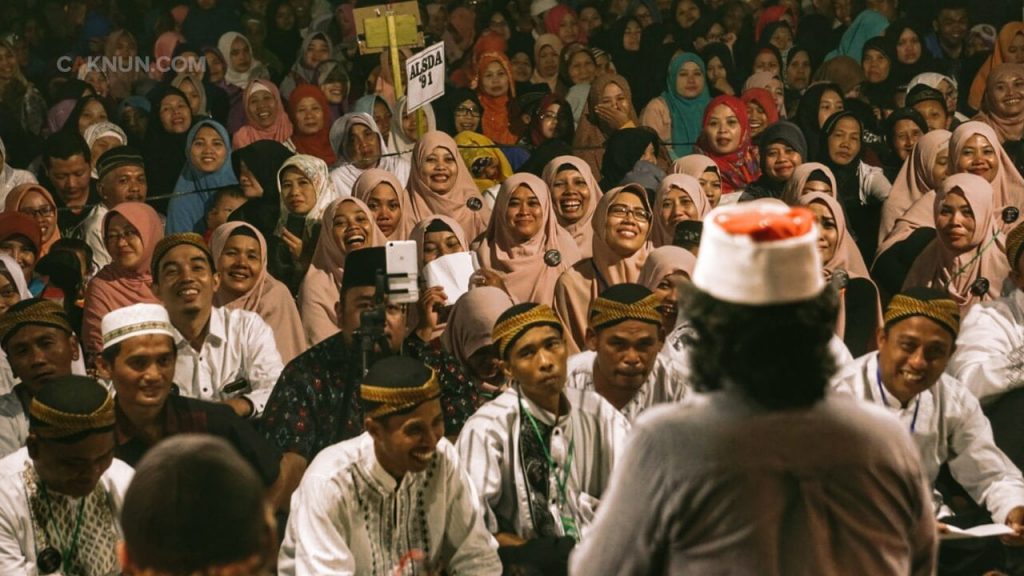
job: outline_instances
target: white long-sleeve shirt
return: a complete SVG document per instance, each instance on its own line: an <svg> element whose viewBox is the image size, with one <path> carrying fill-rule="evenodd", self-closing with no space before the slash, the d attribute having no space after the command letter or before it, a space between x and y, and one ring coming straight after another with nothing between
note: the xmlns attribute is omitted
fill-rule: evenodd
<svg viewBox="0 0 1024 576"><path fill-rule="evenodd" d="M570 405L567 417L563 416L556 421L555 415L539 407L516 389L509 389L482 407L466 422L456 444L463 466L467 470L481 501L487 529L493 533L510 531L527 540L536 537L522 458L521 437L523 422L519 402L539 422L553 429L551 437L563 436L565 446L574 445L566 488L567 512L572 514L578 528L584 529L592 519L593 509L607 487L614 463L621 455L629 425L625 417L603 398L592 392L567 388L564 393ZM563 461L549 475L548 497L554 500L557 493L556 475L564 474Z"/></svg>
<svg viewBox="0 0 1024 576"><path fill-rule="evenodd" d="M0 574L15 576L31 576L38 573L37 554L41 549L31 513L29 488L24 479L26 468L33 465L25 447L0 460ZM134 474L133 468L116 458L100 478L97 490L88 496L90 505L97 505L101 510L85 515L110 522L83 523L79 539L80 554L83 546L97 546L101 542L108 542L112 548L123 537L119 521L124 494ZM47 534L41 540L53 544L49 539L71 540L68 534L59 535ZM73 505L80 500L57 496L61 501L68 500ZM110 550L105 553L115 557L114 552Z"/></svg>
<svg viewBox="0 0 1024 576"><path fill-rule="evenodd" d="M644 411L657 404L677 402L685 397L688 391L686 374L682 374L666 355L659 353L652 369L646 380L629 402L619 410L631 424ZM594 392L594 375L597 353L593 351L586 351L571 356L568 361L567 380L567 387Z"/></svg>
<svg viewBox="0 0 1024 576"><path fill-rule="evenodd" d="M944 373L936 383L903 406L893 394L883 390L878 378L878 352L873 352L859 358L835 387L838 391L850 394L864 401L883 406L900 420L911 435L919 451L925 476L934 484L942 464L947 463L953 476L976 501L983 504L990 513L994 522L1002 523L1014 507L1024 506L1024 476L994 443L990 422L984 415L976 398L953 377ZM940 501L935 501L935 514L943 513Z"/></svg>
<svg viewBox="0 0 1024 576"><path fill-rule="evenodd" d="M1024 386L1024 292L1015 289L1011 295L995 300L979 303L970 308L961 325L955 351L946 371L966 386L983 405L987 405L1013 389Z"/></svg>
<svg viewBox="0 0 1024 576"><path fill-rule="evenodd" d="M208 333L199 352L192 348L186 338L175 328L177 355L174 381L178 386L181 395L211 401L222 401L232 397L244 396L252 402L254 407L253 418L261 415L283 367L283 364L271 328L255 312L214 306L211 311ZM225 391L224 388L240 379L247 380L251 390Z"/></svg>
<svg viewBox="0 0 1024 576"><path fill-rule="evenodd" d="M484 526L477 498L467 475L460 467L455 449L445 438L440 440L433 460L426 471L405 474L399 483L381 467L376 457L372 436L365 434L326 448L316 456L292 497L291 512L279 555L278 572L281 576L330 574L390 575L405 555L413 550L425 550L430 564L444 567L450 573L462 575L489 575L501 573L496 541Z"/></svg>

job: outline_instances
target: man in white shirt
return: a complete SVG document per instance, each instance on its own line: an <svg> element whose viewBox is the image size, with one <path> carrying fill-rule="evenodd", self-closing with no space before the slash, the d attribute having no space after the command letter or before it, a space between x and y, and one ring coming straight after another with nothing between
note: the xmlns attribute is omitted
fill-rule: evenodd
<svg viewBox="0 0 1024 576"><path fill-rule="evenodd" d="M471 482L459 464L454 447L445 439L440 386L435 372L417 360L399 356L382 359L373 365L360 384L360 398L364 409L366 433L324 449L314 459L293 497L291 512L277 568L280 574L399 574L412 565L430 574L443 569L450 573L464 575L492 575L501 573L496 541L486 529Z"/></svg>
<svg viewBox="0 0 1024 576"><path fill-rule="evenodd" d="M665 336L654 295L650 290L638 284L625 283L608 287L591 305L586 336L587 351L573 355L568 362L568 387L596 391L632 422L645 410L656 404L678 401L686 394L687 388L684 376L660 355Z"/></svg>
<svg viewBox="0 0 1024 576"><path fill-rule="evenodd" d="M114 399L96 379L71 375L56 378L44 384L32 400L30 411L30 433L26 447L0 460L0 574L47 574L54 573L101 576L120 572L116 549L122 534L119 523L121 503L132 476L132 469L114 457Z"/></svg>
<svg viewBox="0 0 1024 576"><path fill-rule="evenodd" d="M492 337L512 387L479 409L465 424L456 445L463 463L479 495L487 529L496 536L505 567L530 567L546 574L565 574L567 569L568 554L587 529L599 500L607 487L613 466L621 453L629 425L624 416L599 395L588 390L566 389L566 348L564 330L550 306L525 302L510 308L497 319Z"/></svg>
<svg viewBox="0 0 1024 576"><path fill-rule="evenodd" d="M271 329L257 314L248 311L213 306L212 301L219 284L212 257L201 236L191 232L166 236L155 247L152 262L153 290L167 309L175 330L176 353L175 382L183 396L225 402L241 417L260 417L283 366Z"/></svg>
<svg viewBox="0 0 1024 576"><path fill-rule="evenodd" d="M118 146L103 153L97 161L96 168L98 176L96 188L102 202L95 205L77 230L79 234L92 250L94 270L98 270L112 261L107 251L103 236L103 224L106 214L120 203L128 201L144 202L148 191L143 156L132 146Z"/></svg>
<svg viewBox="0 0 1024 576"><path fill-rule="evenodd" d="M934 484L942 465L947 463L953 477L976 502L987 509L993 522L1008 524L1016 533L1004 538L1004 542L1024 546L1024 480L1021 473L994 443L991 428L976 398L955 378L943 373L951 356L959 326L959 307L946 293L920 287L895 296L885 310L883 327L878 333L878 351L862 356L844 376L837 389L884 408L899 418L918 448L926 478ZM942 502L936 491L933 508L943 532L945 524L970 524L972 519L958 520ZM978 566L977 574L1001 566Z"/></svg>

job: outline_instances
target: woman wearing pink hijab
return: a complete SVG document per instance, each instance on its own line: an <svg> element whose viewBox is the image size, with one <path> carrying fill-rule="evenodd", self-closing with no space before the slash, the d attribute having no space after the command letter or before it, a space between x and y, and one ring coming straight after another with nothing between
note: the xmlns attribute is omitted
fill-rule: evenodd
<svg viewBox="0 0 1024 576"><path fill-rule="evenodd" d="M4 211L19 211L33 218L39 226L42 244L39 249L38 259L46 255L50 249L61 237L58 221L57 205L49 191L39 184L33 182L19 185L13 188L5 199Z"/></svg>
<svg viewBox="0 0 1024 576"><path fill-rule="evenodd" d="M220 280L220 285L214 297L214 305L256 312L271 328L284 364L289 362L307 349L306 341L298 311L294 299L286 286L270 274L267 268L267 247L266 240L257 228L245 222L229 222L220 226L214 231L210 241L210 248Z"/></svg>
<svg viewBox="0 0 1024 576"><path fill-rule="evenodd" d="M807 207L814 213L819 232L818 250L822 257L824 275L839 288L840 304L835 330L836 335L842 338L855 358L875 349L876 329L881 325L882 315L879 292L869 274L860 252L848 231L845 216L841 206L834 195L821 192L810 192L799 197L799 204Z"/></svg>
<svg viewBox="0 0 1024 576"><path fill-rule="evenodd" d="M587 163L576 156L558 156L551 160L543 170L542 177L551 193L552 205L559 225L570 233L575 240L581 258L588 258L592 256L593 230L591 223L596 207L602 196L602 192Z"/></svg>
<svg viewBox="0 0 1024 576"><path fill-rule="evenodd" d="M951 132L940 129L931 131L921 137L915 145L909 158L903 165L896 177L889 195L883 205L879 239L880 244L895 227L897 221L911 206L928 192L933 190L944 180L948 169Z"/></svg>
<svg viewBox="0 0 1024 576"><path fill-rule="evenodd" d="M678 318L678 299L677 282L681 280L691 280L696 263L696 257L689 251L674 245L664 245L651 251L642 269L637 283L649 289L654 293L658 300L657 310L662 317L662 327L666 335L674 331Z"/></svg>
<svg viewBox="0 0 1024 576"><path fill-rule="evenodd" d="M308 269L301 285L298 299L300 312L309 346L313 346L340 331L336 307L340 297L340 289L345 259L348 253L363 248L382 246L387 241L374 222L372 213L365 203L354 197L346 197L334 201L323 211L319 237Z"/></svg>
<svg viewBox="0 0 1024 576"><path fill-rule="evenodd" d="M111 258L111 263L103 267L89 283L86 289L83 322L83 339L87 357L93 358L102 351L102 339L101 320L108 312L137 303L161 303L152 292L151 260L154 249L164 234L162 219L153 208L143 202L123 202L110 210L103 219L102 228L104 244Z"/></svg>
<svg viewBox="0 0 1024 576"><path fill-rule="evenodd" d="M501 289L490 286L482 286L473 288L456 301L449 313L447 326L441 337L441 345L458 360L477 387L478 391L487 398L492 398L502 391L506 385L505 378L497 352L493 346L492 331L499 316L514 304L509 295Z"/></svg>
<svg viewBox="0 0 1024 576"><path fill-rule="evenodd" d="M611 285L628 282L636 283L648 255L652 248L649 238L653 217L646 190L639 185L631 184L607 191L598 204L592 222L594 232L592 258L581 260L560 276L555 288L555 310L566 329L566 344L570 353L577 353L584 348L590 302Z"/></svg>
<svg viewBox="0 0 1024 576"><path fill-rule="evenodd" d="M353 185L352 195L364 202L372 213L377 226L388 241L407 240L415 225L408 194L404 187L393 174L385 170L373 168L362 172Z"/></svg>
<svg viewBox="0 0 1024 576"><path fill-rule="evenodd" d="M663 179L656 193L654 205L654 217L651 241L655 248L672 244L677 223L687 220L702 221L711 210L711 206L698 180L694 177L683 174L670 174Z"/></svg>
<svg viewBox="0 0 1024 576"><path fill-rule="evenodd" d="M484 204L482 197L451 136L441 131L432 131L423 135L413 148L413 166L409 178L408 190L411 198L414 220L419 221L433 214L442 214L450 216L458 222L471 242L486 231L490 220L490 212Z"/></svg>
<svg viewBox="0 0 1024 576"><path fill-rule="evenodd" d="M290 140L293 132L293 126L283 106L278 89L272 82L265 80L254 80L247 86L242 100L247 123L235 133L232 140L232 149L238 149L260 140L273 140L279 142L291 149L295 149Z"/></svg>
<svg viewBox="0 0 1024 576"><path fill-rule="evenodd" d="M936 191L933 209L937 236L917 258L907 275L902 288L927 287L946 290L959 305L962 318L970 308L975 303L999 298L1001 288L1011 269L1004 252L1004 238L999 228L992 187L984 178L971 174L956 174L946 179Z"/></svg>
<svg viewBox="0 0 1024 576"><path fill-rule="evenodd" d="M531 174L521 173L510 177L500 187L490 225L484 239L476 250L481 266L492 269L502 274L507 289L516 303L531 302L549 305L553 303L555 285L560 275L580 259L576 244L571 234L558 225L547 187L541 179Z"/></svg>

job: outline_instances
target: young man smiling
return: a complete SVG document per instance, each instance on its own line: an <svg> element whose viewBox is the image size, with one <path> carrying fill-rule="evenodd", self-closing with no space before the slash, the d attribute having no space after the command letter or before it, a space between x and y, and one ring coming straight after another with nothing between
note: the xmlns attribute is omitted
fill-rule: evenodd
<svg viewBox="0 0 1024 576"><path fill-rule="evenodd" d="M421 362L397 355L377 361L362 380L359 390L366 433L325 449L314 459L293 499L293 506L278 564L279 574L384 574L417 562L428 572L445 568L449 573L489 575L501 573L494 540L484 525L469 478L459 466L455 449L444 437L444 419L440 400L441 390L436 373Z"/></svg>

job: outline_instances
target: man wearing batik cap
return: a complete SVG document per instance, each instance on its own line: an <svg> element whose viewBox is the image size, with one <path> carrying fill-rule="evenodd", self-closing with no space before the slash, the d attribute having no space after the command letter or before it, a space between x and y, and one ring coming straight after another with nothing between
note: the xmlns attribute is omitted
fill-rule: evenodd
<svg viewBox="0 0 1024 576"><path fill-rule="evenodd" d="M192 232L166 236L157 243L152 258L153 291L167 310L174 329L177 354L174 378L183 396L227 403L240 417L259 418L283 366L272 330L259 315L251 311L214 306L212 301L220 283L213 259L202 237Z"/></svg>
<svg viewBox="0 0 1024 576"><path fill-rule="evenodd" d="M11 391L0 396L0 457L14 452L23 446L28 436L28 413L32 398L45 383L57 377L73 374L73 363L80 358L80 349L63 307L55 302L39 298L20 301L10 308L0 319L0 343L13 374L21 380Z"/></svg>
<svg viewBox="0 0 1024 576"><path fill-rule="evenodd" d="M566 388L567 354L564 329L550 306L525 302L511 307L497 319L492 337L512 386L480 409L465 424L456 446L478 494L488 530L496 536L505 566L529 566L545 574L565 574L570 550L583 537L609 481L613 466L621 454L629 425L625 417L599 395L589 390Z"/></svg>
<svg viewBox="0 0 1024 576"><path fill-rule="evenodd" d="M994 443L991 427L977 400L965 386L944 372L954 349L960 321L958 304L945 292L919 287L896 295L884 311L884 324L877 336L878 351L860 357L837 388L867 402L878 405L897 416L917 446L926 478L934 484L943 465L947 464L953 477L977 503L986 508L991 518L956 517L942 502L941 496L935 491L933 511L941 524L953 524L961 527L992 522L1008 524L1016 534L1004 536L1004 542L1024 546L1024 480L1020 471ZM979 565L975 573L1004 568L998 565Z"/></svg>
<svg viewBox="0 0 1024 576"><path fill-rule="evenodd" d="M30 432L26 447L0 460L0 574L48 574L56 572L69 575L102 576L120 572L116 551L121 535L119 519L123 496L132 476L132 469L114 457L114 402L108 391L95 379L73 375L55 378L43 384L34 396L29 410Z"/></svg>
<svg viewBox="0 0 1024 576"><path fill-rule="evenodd" d="M140 152L132 146L118 146L103 153L96 162L97 182L96 189L100 197L101 202L95 205L83 221L78 230L78 234L92 249L94 266L97 270L110 263L111 257L107 251L103 236L102 224L107 213L121 203L127 201L144 202L148 192L144 161Z"/></svg>
<svg viewBox="0 0 1024 576"><path fill-rule="evenodd" d="M650 290L638 284L625 283L609 287L591 304L586 335L587 351L571 356L568 362L568 387L596 391L632 422L645 410L656 404L679 401L687 391L684 375L679 373L661 352L665 337L661 317L656 308L658 302Z"/></svg>
<svg viewBox="0 0 1024 576"><path fill-rule="evenodd" d="M376 362L362 380L359 390L366 433L326 448L315 457L293 497L292 509L278 561L278 574L379 574L406 573L401 569L417 565L416 573L439 573L493 575L501 572L496 543L486 528L467 475L458 464L455 448L446 440L437 373L419 361L395 355Z"/></svg>
<svg viewBox="0 0 1024 576"><path fill-rule="evenodd" d="M174 330L166 311L161 305L141 303L111 311L102 318L103 350L97 361L98 374L112 383L116 396L116 456L134 467L152 447L169 436L188 433L209 434L225 438L249 461L267 487L273 487L279 476L280 452L226 405L171 394L174 378L176 354Z"/></svg>
<svg viewBox="0 0 1024 576"><path fill-rule="evenodd" d="M681 306L691 326L692 383L699 392L680 405L657 406L647 411L633 427L629 448L618 464L591 533L572 557L575 574L847 574L932 574L935 567L936 529L916 450L902 425L879 408L826 392L836 365L828 348L838 310L837 294L823 280L813 213L804 208L757 203L715 208L706 218L697 265Z"/></svg>

